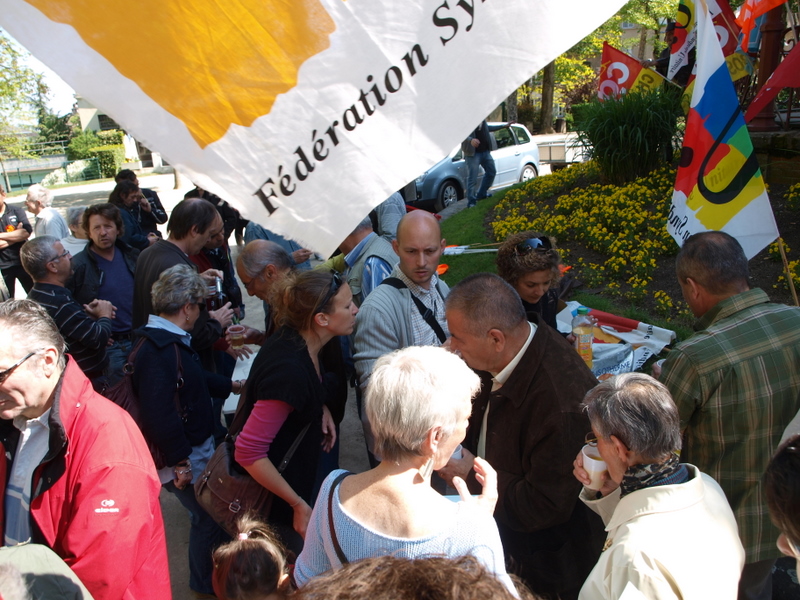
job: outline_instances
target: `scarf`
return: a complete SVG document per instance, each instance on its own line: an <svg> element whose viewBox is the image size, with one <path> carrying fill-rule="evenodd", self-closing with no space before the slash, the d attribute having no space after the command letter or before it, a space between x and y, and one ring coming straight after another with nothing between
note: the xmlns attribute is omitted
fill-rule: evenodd
<svg viewBox="0 0 800 600"><path fill-rule="evenodd" d="M661 485L679 484L689 480L689 473L687 467L679 462L678 454L672 453L668 459L661 463L639 464L629 467L625 473L620 485L621 497L638 490Z"/></svg>

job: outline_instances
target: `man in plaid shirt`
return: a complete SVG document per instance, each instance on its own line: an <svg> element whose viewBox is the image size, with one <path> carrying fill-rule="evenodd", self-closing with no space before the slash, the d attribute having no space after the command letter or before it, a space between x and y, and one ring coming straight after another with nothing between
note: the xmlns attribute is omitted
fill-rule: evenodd
<svg viewBox="0 0 800 600"><path fill-rule="evenodd" d="M739 585L739 598L772 598L771 572L776 558L780 556L775 543L780 532L770 522L762 482L762 476L786 426L798 412L800 387L800 308L771 303L764 290L749 288L747 260L739 243L727 233L712 231L693 235L685 243L677 258L676 272L685 299L697 319L695 334L675 347L663 364L660 379L668 388L679 409L684 440L681 461L692 463L719 482L735 514L741 539L746 551L746 562Z"/></svg>

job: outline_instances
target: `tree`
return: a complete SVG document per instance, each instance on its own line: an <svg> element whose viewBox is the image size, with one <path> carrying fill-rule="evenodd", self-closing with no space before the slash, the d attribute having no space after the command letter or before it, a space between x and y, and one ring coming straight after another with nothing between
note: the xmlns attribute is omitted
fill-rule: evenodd
<svg viewBox="0 0 800 600"><path fill-rule="evenodd" d="M37 76L31 68L24 64L25 53L16 46L4 32L0 29L0 164L2 168L6 186L10 188L2 156L20 157L26 154L27 141L23 134L32 132L35 128L35 112L32 100L39 90L39 82Z"/></svg>

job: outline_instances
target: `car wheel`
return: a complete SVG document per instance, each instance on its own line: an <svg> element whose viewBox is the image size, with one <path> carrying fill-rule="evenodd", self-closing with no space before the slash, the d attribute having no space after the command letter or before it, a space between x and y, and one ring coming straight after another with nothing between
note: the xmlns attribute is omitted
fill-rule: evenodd
<svg viewBox="0 0 800 600"><path fill-rule="evenodd" d="M450 206L459 200L459 188L453 181L446 181L441 187L438 194L435 205L436 211L439 212Z"/></svg>
<svg viewBox="0 0 800 600"><path fill-rule="evenodd" d="M537 177L537 172L536 167L530 164L526 164L524 168L521 175L520 180L521 183Z"/></svg>

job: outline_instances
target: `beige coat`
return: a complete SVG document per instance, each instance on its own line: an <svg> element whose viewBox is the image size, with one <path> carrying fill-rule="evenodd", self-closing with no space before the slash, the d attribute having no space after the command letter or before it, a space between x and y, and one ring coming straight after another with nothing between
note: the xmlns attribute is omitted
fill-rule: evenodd
<svg viewBox="0 0 800 600"><path fill-rule="evenodd" d="M683 484L659 486L636 491L621 499L619 489L605 498L590 500L595 492L584 489L580 499L603 518L608 534L604 552L582 588L579 600L636 599L735 600L745 555L733 513L719 485L692 465L688 465L691 479Z"/></svg>

